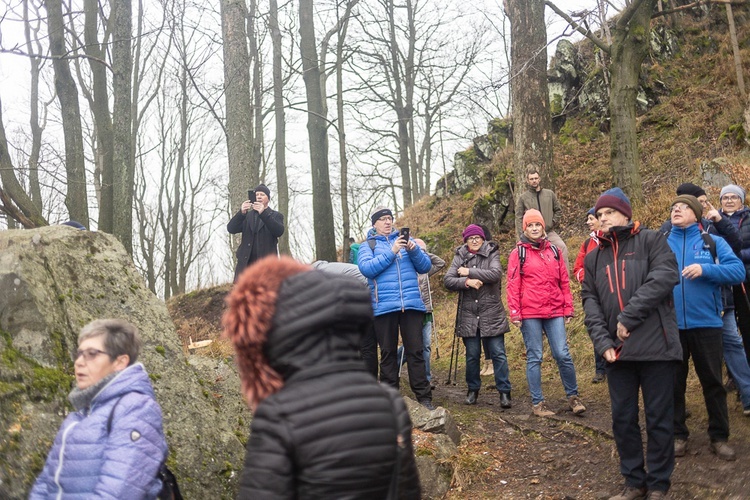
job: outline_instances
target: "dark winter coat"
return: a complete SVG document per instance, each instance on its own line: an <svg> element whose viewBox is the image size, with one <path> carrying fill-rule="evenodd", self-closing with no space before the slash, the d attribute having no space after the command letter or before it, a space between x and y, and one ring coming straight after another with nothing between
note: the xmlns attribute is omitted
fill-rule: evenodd
<svg viewBox="0 0 750 500"><path fill-rule="evenodd" d="M61 426L43 469L28 497L32 500L67 498L155 499L163 484L157 477L157 472L167 456L167 446L163 432L161 409L156 401L151 382L142 364L136 363L123 370L100 390L87 408L69 414ZM111 428L107 429L111 414Z"/></svg>
<svg viewBox="0 0 750 500"><path fill-rule="evenodd" d="M242 271L256 260L266 256L278 253L278 238L284 234L284 215L268 207L261 213L251 209L244 214L239 210L227 225L227 231L231 234L242 233L241 242L236 252L237 262L235 273L235 282ZM252 256L254 260L250 261Z"/></svg>
<svg viewBox="0 0 750 500"><path fill-rule="evenodd" d="M508 263L507 301L512 322L530 318L545 319L560 317L572 317L574 313L567 269L564 261L560 256L556 257L551 245L547 239L540 240L539 245L535 246L524 236L510 255ZM520 262L519 251L521 247L525 248L526 258L522 267Z"/></svg>
<svg viewBox="0 0 750 500"><path fill-rule="evenodd" d="M619 359L625 361L682 361L682 356L672 292L679 279L676 259L665 238L660 232L640 228L638 222L617 228L605 234L599 232L600 246L585 257L585 275L581 292L585 316L585 324L594 344L595 352L601 356L607 349L620 347ZM630 331L630 336L623 344L616 336L618 321Z"/></svg>
<svg viewBox="0 0 750 500"><path fill-rule="evenodd" d="M740 260L721 237L713 236L718 264L714 260L702 237L698 224L693 224L685 228L673 227L667 240L676 257L679 271L692 264L700 264L703 273L698 278L690 279L680 276L680 281L673 291L679 329L712 328L721 328L723 324L722 314L723 308L721 293L722 285L741 284L745 278L745 270Z"/></svg>
<svg viewBox="0 0 750 500"><path fill-rule="evenodd" d="M460 337L475 337L478 328L482 337L489 337L498 336L509 331L508 320L500 297L502 271L498 245L491 241L485 241L476 254L472 254L466 244L457 248L451 265L444 278L444 285L450 290L459 292L456 335ZM483 285L479 290L465 286L468 278L481 280ZM469 271L469 278L458 276L458 267L467 267Z"/></svg>
<svg viewBox="0 0 750 500"><path fill-rule="evenodd" d="M729 218L730 222L738 229L741 243L741 247L739 255L746 269L746 282L750 282L750 209L744 207L730 216L725 216Z"/></svg>
<svg viewBox="0 0 750 500"><path fill-rule="evenodd" d="M399 493L400 498L420 498L420 487L411 440L411 423L404 402L396 391L380 384L366 371L357 353L362 333L373 317L368 289L353 278L313 270L287 278L279 289L276 310L264 349L269 364L285 381L280 390L260 402L253 417L238 499L386 499L396 470L397 452L400 448ZM403 447L399 448L397 435L402 436Z"/></svg>

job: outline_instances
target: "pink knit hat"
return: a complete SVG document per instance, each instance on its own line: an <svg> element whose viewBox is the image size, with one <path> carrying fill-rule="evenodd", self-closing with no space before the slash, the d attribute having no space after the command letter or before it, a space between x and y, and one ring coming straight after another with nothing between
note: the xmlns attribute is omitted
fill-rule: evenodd
<svg viewBox="0 0 750 500"><path fill-rule="evenodd" d="M486 239L484 232L480 226L473 224L471 224L466 227L462 233L463 241L466 242L470 236L479 236L483 238L481 239Z"/></svg>

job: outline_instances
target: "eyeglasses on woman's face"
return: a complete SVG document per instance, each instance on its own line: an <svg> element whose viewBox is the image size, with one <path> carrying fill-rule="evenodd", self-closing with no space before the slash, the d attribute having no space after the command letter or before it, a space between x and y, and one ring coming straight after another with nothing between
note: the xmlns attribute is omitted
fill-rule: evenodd
<svg viewBox="0 0 750 500"><path fill-rule="evenodd" d="M85 362L90 362L94 360L98 356L102 354L110 355L107 352L99 349L91 348L85 349L78 349L73 356L73 362L77 361L82 355Z"/></svg>
<svg viewBox="0 0 750 500"><path fill-rule="evenodd" d="M471 236L467 238L467 242L470 242L475 243L483 241L483 238L480 236Z"/></svg>

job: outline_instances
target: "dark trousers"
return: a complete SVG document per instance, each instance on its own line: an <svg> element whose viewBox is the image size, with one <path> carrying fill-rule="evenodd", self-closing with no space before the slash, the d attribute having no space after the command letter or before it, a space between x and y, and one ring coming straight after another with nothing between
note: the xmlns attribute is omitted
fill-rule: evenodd
<svg viewBox="0 0 750 500"><path fill-rule="evenodd" d="M374 328L374 323L371 322L368 326L361 341L360 348L360 356L364 363L366 371L374 376L376 380L378 377L378 367L377 344L377 340Z"/></svg>
<svg viewBox="0 0 750 500"><path fill-rule="evenodd" d="M431 401L432 396L430 385L427 379L423 354L422 326L424 315L423 311L407 310L403 312L398 311L378 316L374 320L375 332L381 355L380 368L380 381L397 389L399 388L399 382L397 354L399 327L406 358L411 389L418 401Z"/></svg>
<svg viewBox="0 0 750 500"><path fill-rule="evenodd" d="M737 317L738 329L743 339L746 356L750 364L750 304L748 304L748 297L745 292L748 287L748 283L745 283L745 290L741 285L733 286L733 293L735 312Z"/></svg>
<svg viewBox="0 0 750 500"><path fill-rule="evenodd" d="M673 387L675 370L678 362L662 361L618 361L607 364L606 371L611 403L613 433L620 460L620 470L628 486L639 488L646 486L648 490L668 491L671 483L670 478L674 468ZM639 388L643 397L647 436L646 460L644 465L643 446L639 421Z"/></svg>
<svg viewBox="0 0 750 500"><path fill-rule="evenodd" d="M722 382L722 367L723 355L722 332L721 328L699 328L679 331L683 352L683 361L678 368L675 380L674 391L675 408L674 415L675 438L682 439L688 439L689 431L686 425L685 404L686 383L689 369L689 360L692 355L695 370L701 384L709 421L708 434L712 442L719 441L727 441L729 434L729 429L726 391Z"/></svg>

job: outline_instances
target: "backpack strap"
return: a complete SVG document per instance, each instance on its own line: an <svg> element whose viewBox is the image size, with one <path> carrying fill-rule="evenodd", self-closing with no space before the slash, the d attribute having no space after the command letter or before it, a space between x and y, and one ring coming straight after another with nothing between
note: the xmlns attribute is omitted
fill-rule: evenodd
<svg viewBox="0 0 750 500"><path fill-rule="evenodd" d="M519 265L519 274L522 275L524 274L523 269L524 264L526 259L526 247L523 245L519 245L518 247Z"/></svg>
<svg viewBox="0 0 750 500"><path fill-rule="evenodd" d="M704 243L702 248L709 250L713 259L715 263L719 264L716 248L716 243L709 233L704 229L699 222L699 227L701 231L701 236Z"/></svg>
<svg viewBox="0 0 750 500"><path fill-rule="evenodd" d="M376 241L373 239L368 239L368 244L370 248L373 252L376 246Z"/></svg>
<svg viewBox="0 0 750 500"><path fill-rule="evenodd" d="M107 424L106 426L107 432L108 436L111 432L112 423L116 407L117 407L122 398L119 398L113 406L107 420Z"/></svg>

